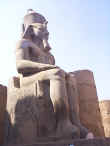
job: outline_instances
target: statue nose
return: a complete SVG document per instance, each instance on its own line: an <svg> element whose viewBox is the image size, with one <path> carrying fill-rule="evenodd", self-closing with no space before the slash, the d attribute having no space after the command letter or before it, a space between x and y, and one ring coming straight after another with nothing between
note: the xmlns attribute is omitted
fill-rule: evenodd
<svg viewBox="0 0 110 146"><path fill-rule="evenodd" d="M43 39L43 42L44 50L47 51L51 50L51 48L47 40L45 39Z"/></svg>
<svg viewBox="0 0 110 146"><path fill-rule="evenodd" d="M47 51L51 50L51 47L50 46L46 46L44 49Z"/></svg>

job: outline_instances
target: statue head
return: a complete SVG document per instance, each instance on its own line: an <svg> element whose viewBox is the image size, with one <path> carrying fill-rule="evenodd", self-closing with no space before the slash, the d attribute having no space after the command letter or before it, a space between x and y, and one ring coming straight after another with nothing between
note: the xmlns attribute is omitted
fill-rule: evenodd
<svg viewBox="0 0 110 146"><path fill-rule="evenodd" d="M46 19L40 14L35 12L34 10L30 9L29 8L27 15L24 16L23 30L23 34L22 37L25 38L32 39L32 40L36 38L38 39L35 39L41 41L41 43L43 43L44 52L45 51L49 51L51 49L49 44L48 41L49 33L47 29L47 23L48 23Z"/></svg>

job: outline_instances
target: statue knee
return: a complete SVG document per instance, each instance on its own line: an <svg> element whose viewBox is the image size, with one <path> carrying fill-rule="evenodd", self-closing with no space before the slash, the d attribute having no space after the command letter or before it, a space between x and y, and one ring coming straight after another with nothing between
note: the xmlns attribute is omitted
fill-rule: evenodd
<svg viewBox="0 0 110 146"><path fill-rule="evenodd" d="M61 69L56 69L56 75L61 76L59 77L65 78L65 74L67 74Z"/></svg>
<svg viewBox="0 0 110 146"><path fill-rule="evenodd" d="M54 70L53 77L55 79L65 79L65 77L66 73L61 69L58 68Z"/></svg>
<svg viewBox="0 0 110 146"><path fill-rule="evenodd" d="M66 78L67 82L67 83L74 84L72 85L76 84L76 79L74 74L70 73L68 73Z"/></svg>

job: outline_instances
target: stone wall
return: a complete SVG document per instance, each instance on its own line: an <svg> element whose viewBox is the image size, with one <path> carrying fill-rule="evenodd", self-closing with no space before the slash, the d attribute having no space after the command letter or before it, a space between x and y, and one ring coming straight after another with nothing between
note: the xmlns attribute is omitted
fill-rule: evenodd
<svg viewBox="0 0 110 146"><path fill-rule="evenodd" d="M101 101L99 102L101 114L103 127L104 127L105 137L110 137L110 100L103 100L105 101Z"/></svg>
<svg viewBox="0 0 110 146"><path fill-rule="evenodd" d="M95 136L104 136L104 131L102 125L100 112L98 98L97 94L96 87L94 79L93 74L91 71L87 70L78 70L80 71L76 71L74 72L77 82L78 91L79 97L79 110L81 123L91 131L93 132Z"/></svg>
<svg viewBox="0 0 110 146"><path fill-rule="evenodd" d="M3 134L4 128L4 116L6 107L7 97L7 88L4 86L0 84L0 144L4 143L3 142L3 138L4 132Z"/></svg>

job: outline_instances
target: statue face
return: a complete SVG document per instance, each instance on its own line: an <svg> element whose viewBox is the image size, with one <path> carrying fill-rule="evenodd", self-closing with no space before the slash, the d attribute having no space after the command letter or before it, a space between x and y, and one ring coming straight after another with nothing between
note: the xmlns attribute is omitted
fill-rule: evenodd
<svg viewBox="0 0 110 146"><path fill-rule="evenodd" d="M49 34L46 27L41 24L42 25L34 26L33 27L33 32L35 36L41 39L41 40L45 39L49 40L48 39Z"/></svg>
<svg viewBox="0 0 110 146"><path fill-rule="evenodd" d="M39 38L42 42L43 43L44 51L49 51L51 48L48 42L48 39L49 33L45 24L40 24L36 26L33 26L33 32L35 36Z"/></svg>

